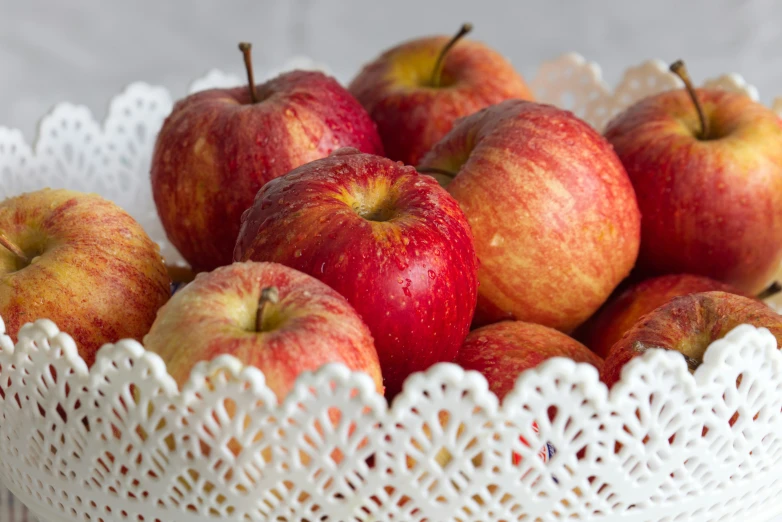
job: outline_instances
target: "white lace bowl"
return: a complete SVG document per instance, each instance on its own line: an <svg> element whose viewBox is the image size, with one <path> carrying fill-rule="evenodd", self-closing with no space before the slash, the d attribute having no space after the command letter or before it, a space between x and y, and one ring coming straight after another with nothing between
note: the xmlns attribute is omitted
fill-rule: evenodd
<svg viewBox="0 0 782 522"><path fill-rule="evenodd" d="M653 350L626 366L622 380L609 394L592 367L557 358L521 375L513 392L500 405L481 375L444 363L409 378L403 392L390 407L376 394L368 377L335 365L301 376L293 393L278 404L260 372L226 356L198 365L186 387L178 391L161 360L132 340L104 347L90 370L78 356L73 340L45 319L24 327L15 346L0 322L0 480L43 521L253 521L312 520L345 521L635 520L664 521L769 520L782 511L782 357L770 332L743 324L708 349L703 365L691 376L680 354ZM169 91L138 82L113 99L103 126L84 108L62 103L42 120L35 146L28 146L19 131L0 128L0 198L48 186L98 192L127 208L160 244L170 262L182 261L165 239L150 194L148 168L155 136L173 103ZM613 92L602 82L599 69L575 54L544 64L531 84L538 99L568 108L600 129L612 115L643 96L681 85L662 62L652 61L629 70ZM707 83L757 97L755 90L733 74ZM193 85L193 90L242 81L215 71ZM547 443L557 450L548 460L537 455ZM338 423L329 413L340 410Z"/></svg>

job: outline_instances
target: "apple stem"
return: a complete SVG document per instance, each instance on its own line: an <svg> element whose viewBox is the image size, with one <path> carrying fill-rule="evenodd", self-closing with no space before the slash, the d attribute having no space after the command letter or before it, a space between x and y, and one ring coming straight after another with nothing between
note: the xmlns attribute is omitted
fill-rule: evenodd
<svg viewBox="0 0 782 522"><path fill-rule="evenodd" d="M419 173L426 174L437 174L446 176L452 179L456 177L457 174L447 170L434 167L417 167L416 169Z"/></svg>
<svg viewBox="0 0 782 522"><path fill-rule="evenodd" d="M0 244L12 253L21 261L26 265L31 262L21 249L14 243L2 232L0 232Z"/></svg>
<svg viewBox="0 0 782 522"><path fill-rule="evenodd" d="M466 23L461 26L460 30L456 33L440 52L436 61L433 69L430 83L432 87L439 87L440 85L443 66L445 57L450 50L455 44L472 30L472 24Z"/></svg>
<svg viewBox="0 0 782 522"><path fill-rule="evenodd" d="M702 362L698 360L686 355L682 354L684 358L689 370L693 372L698 369Z"/></svg>
<svg viewBox="0 0 782 522"><path fill-rule="evenodd" d="M261 332L265 331L265 321L269 311L270 306L279 302L279 293L277 287L271 286L273 287L267 287L262 289L259 301L256 319L256 331Z"/></svg>
<svg viewBox="0 0 782 522"><path fill-rule="evenodd" d="M776 281L767 288L757 295L757 299L763 300L767 299L777 294L782 291L782 285Z"/></svg>
<svg viewBox="0 0 782 522"><path fill-rule="evenodd" d="M701 126L700 139L706 139L709 134L709 129L708 122L697 94L683 60L678 60L670 65L670 71L678 76L683 81L688 92L694 104L697 111Z"/></svg>
<svg viewBox="0 0 782 522"><path fill-rule="evenodd" d="M258 102L259 100L256 89L253 71L251 50L252 48L252 44L245 42L239 43L239 48L242 52L244 57L244 61L248 79L248 83L251 100L253 104Z"/></svg>

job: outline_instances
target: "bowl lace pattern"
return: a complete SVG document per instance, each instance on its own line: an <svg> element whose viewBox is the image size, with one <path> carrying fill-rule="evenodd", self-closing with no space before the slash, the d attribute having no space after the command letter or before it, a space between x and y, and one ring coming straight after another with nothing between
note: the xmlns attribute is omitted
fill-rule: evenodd
<svg viewBox="0 0 782 522"><path fill-rule="evenodd" d="M132 340L103 347L90 371L78 355L74 341L46 319L24 327L15 346L7 335L0 336L0 479L38 515L51 522L71 520L99 521L314 520L342 521L617 520L760 520L782 508L782 357L770 332L744 324L711 345L701 366L692 376L680 355L655 349L632 361L609 394L593 367L558 357L522 374L513 390L500 405L481 375L444 363L411 377L391 407L375 392L370 377L335 364L301 376L293 392L280 403L265 384L262 373L227 356L197 366L187 384L179 391L160 358ZM540 459L539 451L547 442L557 450L549 459Z"/></svg>

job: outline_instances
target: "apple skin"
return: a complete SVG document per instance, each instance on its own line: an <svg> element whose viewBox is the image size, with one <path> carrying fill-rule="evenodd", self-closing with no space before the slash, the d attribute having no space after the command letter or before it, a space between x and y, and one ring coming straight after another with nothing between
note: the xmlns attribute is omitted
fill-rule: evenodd
<svg viewBox="0 0 782 522"><path fill-rule="evenodd" d="M606 358L610 348L643 316L676 297L700 292L719 291L742 294L729 285L706 277L689 274L670 274L647 279L635 284L614 295L596 314L578 328L573 336L601 357Z"/></svg>
<svg viewBox="0 0 782 522"><path fill-rule="evenodd" d="M195 270L208 271L231 262L234 245L239 231L241 214L251 205L258 190L267 182L303 164L328 155L341 146L353 146L365 152L383 154L382 146L374 124L362 106L334 79L318 72L295 71L283 74L257 87L259 102L252 105L247 87L210 90L193 94L177 102L158 135L152 161L151 174L154 200L168 238Z"/></svg>
<svg viewBox="0 0 782 522"><path fill-rule="evenodd" d="M647 349L658 348L678 351L685 355L691 368L700 364L705 351L712 342L722 338L738 325L745 324L767 328L782 347L782 317L759 300L726 292L710 291L676 297L642 317L611 349L604 363L601 378L609 387L619 380L622 367L633 358L642 355Z"/></svg>
<svg viewBox="0 0 782 522"><path fill-rule="evenodd" d="M637 269L639 276L647 277L667 273L689 273L702 275L728 283L749 295L756 295L770 284L782 260L782 123L775 113L743 95L715 90L698 89L697 94L710 124L712 139L704 141L696 137L700 130L700 123L692 101L685 90L669 91L640 101L612 120L604 133L621 160L635 188L642 217L642 238Z"/></svg>
<svg viewBox="0 0 782 522"><path fill-rule="evenodd" d="M162 309L144 342L147 349L161 356L171 375L181 387L187 381L195 364L225 354L233 356L246 365L253 366L263 371L267 385L281 402L292 389L298 376L303 372L316 370L326 363L343 363L351 370L365 372L372 378L379 393L383 393L382 378L376 350L369 330L349 303L335 291L314 278L278 263L236 263L196 276L195 280L174 295ZM272 309L272 328L261 333L255 328L262 289L275 286L279 293L279 301Z"/></svg>
<svg viewBox="0 0 782 522"><path fill-rule="evenodd" d="M349 90L361 102L377 125L387 156L410 165L417 165L424 154L450 130L457 119L472 114L481 109L508 99L532 99L532 94L523 79L503 56L482 43L464 39L459 41L446 55L439 89L430 85L432 71L438 56L451 37L439 36L418 39L403 43L386 51L372 62L365 66L349 86Z"/></svg>
<svg viewBox="0 0 782 522"><path fill-rule="evenodd" d="M410 373L424 370L435 362L451 362L469 330L476 302L477 286L477 262L471 231L457 202L430 177L388 159L361 153L354 149L342 149L329 157L303 166L267 184L259 193L254 204L243 217L243 223L235 252L235 259L278 262L314 276L341 293L360 313L373 335L381 364L387 395L392 397L401 390L402 382Z"/></svg>
<svg viewBox="0 0 782 522"><path fill-rule="evenodd" d="M540 325L521 321L503 321L473 330L467 337L455 361L466 370L478 371L487 379L490 389L501 401L513 388L520 373L533 368L551 357L566 357L578 362L591 364L600 370L604 361L578 341L557 330Z"/></svg>
<svg viewBox="0 0 782 522"><path fill-rule="evenodd" d="M474 323L475 328L508 318L541 324L569 333L595 312L630 272L636 260L640 238L640 215L631 184L619 160L602 136L569 112L534 102L511 100L493 106L461 120L422 160L422 165L457 173L451 181L438 177L466 214L475 238L475 248L481 263L479 271L479 297Z"/></svg>
<svg viewBox="0 0 782 522"><path fill-rule="evenodd" d="M157 311L170 297L170 281L158 247L130 215L113 203L96 195L63 190L44 189L7 199L0 204L0 230L32 260L26 267L9 251L0 246L0 313L5 323L7 333L15 340L19 330L25 324L40 319L49 319L76 341L79 354L90 367L94 363L96 352L105 344L128 338L141 340L154 321Z"/></svg>

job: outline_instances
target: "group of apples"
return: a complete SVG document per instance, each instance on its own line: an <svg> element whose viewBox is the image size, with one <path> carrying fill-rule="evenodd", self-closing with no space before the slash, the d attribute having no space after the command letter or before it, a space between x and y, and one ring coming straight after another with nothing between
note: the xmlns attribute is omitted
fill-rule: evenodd
<svg viewBox="0 0 782 522"><path fill-rule="evenodd" d="M425 37L393 47L364 68L346 89L325 73L293 70L258 86L253 79L250 44L240 44L248 74L248 86L195 93L177 102L158 135L150 172L154 199L168 237L198 275L171 298L168 273L157 247L124 211L96 196L47 189L0 203L0 312L12 337L23 323L46 317L74 336L88 365L102 344L127 337L141 340L164 359L172 376L182 384L196 363L226 353L262 370L271 389L282 399L300 374L334 361L368 374L389 399L400 391L406 376L445 360L482 373L500 399L511 389L520 372L556 355L595 365L609 386L617 380L625 362L651 348L678 350L694 370L708 345L742 322L768 328L782 345L782 318L757 297L770 286L782 261L782 122L772 111L740 94L693 88L680 61L671 66L688 87L645 98L615 118L602 134L568 111L535 102L523 79L501 55L483 44L463 38L471 28L466 24L455 37Z"/></svg>

